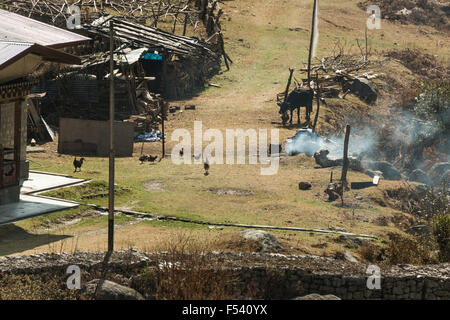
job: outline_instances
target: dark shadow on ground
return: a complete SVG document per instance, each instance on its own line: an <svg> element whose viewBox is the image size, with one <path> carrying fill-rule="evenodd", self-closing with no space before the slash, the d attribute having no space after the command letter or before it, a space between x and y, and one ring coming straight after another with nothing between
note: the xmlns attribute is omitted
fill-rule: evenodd
<svg viewBox="0 0 450 320"><path fill-rule="evenodd" d="M0 256L9 255L33 249L40 246L45 245L65 239L71 237L67 235L41 234L34 234L30 233L22 228L17 226L13 224L9 224L5 225L0 225Z"/></svg>

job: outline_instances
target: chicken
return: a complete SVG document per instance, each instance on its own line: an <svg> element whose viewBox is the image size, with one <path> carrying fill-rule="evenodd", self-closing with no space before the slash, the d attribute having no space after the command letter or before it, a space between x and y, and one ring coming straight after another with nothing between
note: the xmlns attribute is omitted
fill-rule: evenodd
<svg viewBox="0 0 450 320"><path fill-rule="evenodd" d="M183 157L184 153L184 148L181 148L181 150L179 152L180 157Z"/></svg>
<svg viewBox="0 0 450 320"><path fill-rule="evenodd" d="M148 159L148 161L154 163L152 162L156 162L154 161L159 157L157 156L152 156L150 155Z"/></svg>
<svg viewBox="0 0 450 320"><path fill-rule="evenodd" d="M193 156L195 160L200 160L201 156L201 153L197 155L194 154Z"/></svg>
<svg viewBox="0 0 450 320"><path fill-rule="evenodd" d="M85 159L84 158L80 158L80 160L77 160L75 156L75 158L73 162L74 168L74 172L76 172L78 168L80 172L81 170L81 168L83 163Z"/></svg>
<svg viewBox="0 0 450 320"><path fill-rule="evenodd" d="M208 160L207 157L204 163L204 168L205 172L204 174L205 176L209 175L209 171L210 165Z"/></svg>
<svg viewBox="0 0 450 320"><path fill-rule="evenodd" d="M147 155L142 155L139 157L139 162L140 160L141 164L149 159L149 156Z"/></svg>

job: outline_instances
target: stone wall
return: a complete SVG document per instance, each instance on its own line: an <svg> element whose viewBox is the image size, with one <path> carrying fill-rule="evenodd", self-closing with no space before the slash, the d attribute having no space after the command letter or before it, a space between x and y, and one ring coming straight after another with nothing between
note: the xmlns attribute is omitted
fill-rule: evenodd
<svg viewBox="0 0 450 320"><path fill-rule="evenodd" d="M276 269L261 267L255 268L241 268L238 273L241 277L241 281L235 293L242 292L249 282L252 287L250 292L257 292L263 289L262 284L269 282L278 287L287 294L284 298L307 295L307 294L316 293L324 295L328 294L332 294L343 299L357 300L366 299L401 300L450 300L450 279L445 279L438 277L429 277L417 275L397 275L384 277L381 274L381 289L375 289L371 290L367 288L367 276L347 276L344 274L312 274L301 268L291 267L280 269ZM279 273L278 277L273 276L274 273Z"/></svg>
<svg viewBox="0 0 450 320"><path fill-rule="evenodd" d="M381 268L381 289L368 290L367 285L367 265L328 258L309 256L289 256L269 254L241 253L218 253L208 253L212 266L219 265L232 274L235 281L232 286L233 296L240 298L277 299L288 299L312 293L336 295L342 299L388 299L392 300L403 299L433 300L438 299L450 300L450 264L446 264L423 266L401 265ZM104 253L65 253L61 254L42 254L20 257L0 257L0 272L20 274L41 274L45 272L64 274L68 266L74 264L80 266L82 272L90 271L101 268L105 268L104 259ZM169 261L170 257L161 253L143 253L132 250L116 251L109 260L107 267L108 273L116 273L128 276L139 274L143 268L154 268L162 261ZM216 260L220 263L212 263Z"/></svg>

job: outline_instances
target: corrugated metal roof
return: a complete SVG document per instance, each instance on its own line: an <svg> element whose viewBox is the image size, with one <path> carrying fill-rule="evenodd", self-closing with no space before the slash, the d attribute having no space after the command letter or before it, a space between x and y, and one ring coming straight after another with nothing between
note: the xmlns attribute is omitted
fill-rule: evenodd
<svg viewBox="0 0 450 320"><path fill-rule="evenodd" d="M47 61L59 62L63 63L74 64L80 64L81 62L80 58L64 52L58 50L33 43L26 42L8 41L0 41L0 70L16 61L26 55L32 53L43 57Z"/></svg>
<svg viewBox="0 0 450 320"><path fill-rule="evenodd" d="M21 42L23 43L12 42L0 41L0 67L7 62L14 58L21 55L28 50L35 44L32 43L27 43Z"/></svg>
<svg viewBox="0 0 450 320"><path fill-rule="evenodd" d="M146 48L142 48L134 50L133 50L126 53L122 55L123 54L118 55L117 53L114 57L114 60L117 60L122 63L131 65L137 62L143 54L144 53L148 51L148 49Z"/></svg>
<svg viewBox="0 0 450 320"><path fill-rule="evenodd" d="M0 9L0 40L12 41L31 42L46 46L58 48L72 45L84 42L91 39L72 32L26 17L7 11Z"/></svg>

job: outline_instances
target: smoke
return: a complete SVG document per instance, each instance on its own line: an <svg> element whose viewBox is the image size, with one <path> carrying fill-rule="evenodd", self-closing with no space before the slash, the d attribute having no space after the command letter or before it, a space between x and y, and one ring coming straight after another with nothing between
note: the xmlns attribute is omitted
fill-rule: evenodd
<svg viewBox="0 0 450 320"><path fill-rule="evenodd" d="M315 133L310 129L300 129L297 134L286 142L285 150L288 155L292 155L304 153L311 156L316 152L325 149L330 152L328 156L330 159L343 157L344 141L344 136L333 136L328 139L322 137ZM378 141L378 136L369 128L362 130L352 127L349 140L349 155L356 157L361 156L375 149Z"/></svg>
<svg viewBox="0 0 450 320"><path fill-rule="evenodd" d="M388 137L382 136L383 139L389 147L384 150L380 150L382 154L388 161L392 161L398 168L406 172L410 172L416 169L424 169L424 149L432 146L436 148L431 155L434 159L427 159L431 160L443 162L447 161L448 153L448 138L434 121L418 119L415 115L408 112L402 112L395 117L395 123L390 124L389 131L390 133Z"/></svg>
<svg viewBox="0 0 450 320"><path fill-rule="evenodd" d="M450 88L448 84L427 88L416 100L414 111L407 111L403 108L390 107L387 113L380 113L373 117L361 118L357 116L346 117L351 123L351 133L349 143L349 155L361 160L386 161L404 176L420 182L427 181L431 184L438 185L446 179L450 179L449 163L450 153ZM297 134L286 142L285 151L290 155L304 153L310 156L323 149L329 151L329 159L343 158L344 136L332 136L326 139L309 130L301 129ZM357 128L368 128L362 130Z"/></svg>
<svg viewBox="0 0 450 320"><path fill-rule="evenodd" d="M397 120L392 132L392 140L401 144L409 146L415 144L424 140L425 139L430 139L435 138L439 131L436 125L430 121L425 121L417 119L414 115L407 112L402 112L399 119Z"/></svg>

